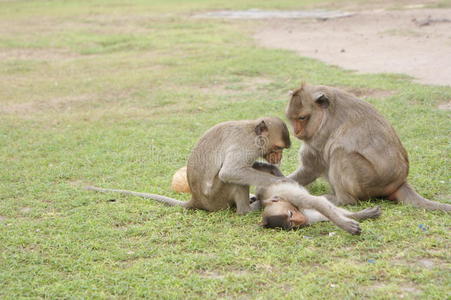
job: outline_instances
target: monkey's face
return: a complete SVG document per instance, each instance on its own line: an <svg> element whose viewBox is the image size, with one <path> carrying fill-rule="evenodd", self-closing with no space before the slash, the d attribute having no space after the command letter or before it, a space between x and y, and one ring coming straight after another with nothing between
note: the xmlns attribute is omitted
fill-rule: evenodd
<svg viewBox="0 0 451 300"><path fill-rule="evenodd" d="M283 154L283 148L280 146L274 146L268 153L263 156L264 159L271 164L279 164L281 161Z"/></svg>
<svg viewBox="0 0 451 300"><path fill-rule="evenodd" d="M261 152L261 156L267 161L272 164L279 164L282 158L283 154L283 150L291 146L291 141L290 141L288 128L284 122L278 118L274 117L266 117L260 121L255 129L257 136L256 142Z"/></svg>
<svg viewBox="0 0 451 300"><path fill-rule="evenodd" d="M294 134L298 139L307 140L313 137L320 129L322 123L326 115L326 111L329 106L329 99L323 91L319 90L315 90L304 84L302 87L294 92L287 107L286 114L292 125Z"/></svg>
<svg viewBox="0 0 451 300"><path fill-rule="evenodd" d="M263 215L262 226L266 228L282 228L286 230L294 229L307 224L308 221L306 217L300 212L298 208L293 205L289 202L276 196L272 198L262 201L264 208Z"/></svg>

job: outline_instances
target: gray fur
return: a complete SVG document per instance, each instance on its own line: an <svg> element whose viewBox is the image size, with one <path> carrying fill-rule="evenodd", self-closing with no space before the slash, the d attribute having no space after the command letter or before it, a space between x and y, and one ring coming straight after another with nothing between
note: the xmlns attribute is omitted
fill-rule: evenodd
<svg viewBox="0 0 451 300"><path fill-rule="evenodd" d="M185 202L159 195L112 189L106 189L95 187L90 187L86 189L102 192L115 192L149 198L174 206L180 206L191 209L200 209L210 211L215 211L235 206L238 214L243 214L259 208L259 203L250 206L249 195L249 185L265 185L275 183L285 179L251 168L257 158L264 157L273 151L276 142L282 141L285 148L289 147L289 132L284 122L276 117L265 117L255 120L232 121L221 123L208 130L199 140L188 159L187 170L187 176L192 196L191 201Z"/></svg>
<svg viewBox="0 0 451 300"><path fill-rule="evenodd" d="M353 220L360 220L379 217L382 213L380 207L375 207L356 212L352 212L342 208L337 207L323 196L316 196L309 194L305 188L293 181L281 182L267 186L259 186L256 191L257 198L263 201L265 200L277 198L290 202L298 208L307 217L308 225L323 221L331 221L339 227L352 234L360 234L361 230L358 222ZM273 228L278 227L288 229L291 227L286 223L287 219L277 215L266 215L264 217L264 226ZM260 170L270 173L283 175L276 166L266 165L258 167Z"/></svg>
<svg viewBox="0 0 451 300"><path fill-rule="evenodd" d="M407 153L392 126L368 103L363 101L348 93L332 87L308 85L304 84L301 88L295 91L287 107L286 114L295 129L297 137L305 142L300 151L301 166L288 177L304 186L312 182L318 177L323 176L328 180L333 189L334 194L327 197L337 204L354 204L361 200L365 200L374 197L385 197L396 200L404 204L411 204L418 207L450 211L451 205L435 202L425 199L416 193L406 182L409 169L409 163ZM308 121L297 121L299 117L310 116ZM323 105L326 98L329 105ZM317 101L321 96L321 106Z"/></svg>

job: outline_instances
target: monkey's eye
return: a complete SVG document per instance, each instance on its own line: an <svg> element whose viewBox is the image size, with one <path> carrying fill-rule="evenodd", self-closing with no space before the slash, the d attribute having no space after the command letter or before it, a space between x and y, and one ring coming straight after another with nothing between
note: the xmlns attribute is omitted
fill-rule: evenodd
<svg viewBox="0 0 451 300"><path fill-rule="evenodd" d="M301 116L297 119L302 121L304 120L307 120L308 118L308 116Z"/></svg>
<svg viewBox="0 0 451 300"><path fill-rule="evenodd" d="M291 218L293 216L293 212L292 211L288 211L288 216Z"/></svg>

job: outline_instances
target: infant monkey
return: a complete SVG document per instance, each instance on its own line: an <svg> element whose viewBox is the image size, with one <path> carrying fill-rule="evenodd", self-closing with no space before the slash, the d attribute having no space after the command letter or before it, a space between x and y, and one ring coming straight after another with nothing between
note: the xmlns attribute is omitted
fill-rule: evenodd
<svg viewBox="0 0 451 300"><path fill-rule="evenodd" d="M325 221L329 221L329 219L314 209L299 209L290 202L278 196L275 196L270 199L262 200L262 204L264 208L262 216L262 226L266 228L281 228L287 230L309 225L319 222ZM358 212L351 212L341 208L337 207L335 208L346 217L358 220L362 220L370 218L378 218L381 214L381 210L379 206L365 209ZM358 232L349 232L353 234L360 234L360 227Z"/></svg>
<svg viewBox="0 0 451 300"><path fill-rule="evenodd" d="M352 234L360 234L361 230L359 224L356 220L360 220L379 217L381 213L380 207L367 208L358 212L351 212L345 209L337 207L326 199L324 196L311 196L305 188L294 182L279 182L264 188L260 187L256 189L257 197L261 202L264 208L262 216L262 226L269 228L282 228L287 230L299 227L313 224L317 222L330 220L339 227ZM282 177L283 175L277 167L271 165L260 163L254 163L253 167L261 171L267 172L277 176Z"/></svg>

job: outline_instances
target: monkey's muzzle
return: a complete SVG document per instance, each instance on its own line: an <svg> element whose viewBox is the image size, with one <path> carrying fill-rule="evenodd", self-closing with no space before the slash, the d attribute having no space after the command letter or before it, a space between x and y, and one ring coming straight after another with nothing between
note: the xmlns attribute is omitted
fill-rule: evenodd
<svg viewBox="0 0 451 300"><path fill-rule="evenodd" d="M282 151L274 151L264 156L264 159L270 163L271 164L279 164L282 158Z"/></svg>

